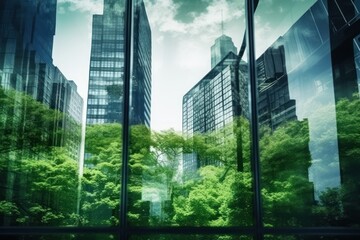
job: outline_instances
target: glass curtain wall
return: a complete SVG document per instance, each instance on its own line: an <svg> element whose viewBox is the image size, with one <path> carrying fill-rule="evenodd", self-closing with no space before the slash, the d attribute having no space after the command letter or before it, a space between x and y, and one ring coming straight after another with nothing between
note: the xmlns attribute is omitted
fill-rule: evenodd
<svg viewBox="0 0 360 240"><path fill-rule="evenodd" d="M360 166L360 29L360 0L193 0L102 0L98 1L16 0L1 0L0 8L0 239L7 239L204 239L208 240L253 239L355 239L360 237L360 184L358 170Z"/></svg>
<svg viewBox="0 0 360 240"><path fill-rule="evenodd" d="M83 99L78 92L76 83L66 78L64 74L52 63L52 53L56 19L56 1L1 1L0 7L0 138L0 223L2 227L17 226L56 226L75 225L78 221L78 202L79 188L78 168L81 157L81 134L83 103Z"/></svg>
<svg viewBox="0 0 360 240"><path fill-rule="evenodd" d="M120 207L121 175L123 147L122 133L124 114L123 108L124 102L124 80L125 76L124 67L125 45L124 41L125 35L125 1L103 0L103 13L93 15L92 20L92 31L88 90L86 120L83 172L81 178L81 182L79 211L80 223L83 226L119 226L120 222Z"/></svg>
<svg viewBox="0 0 360 240"><path fill-rule="evenodd" d="M247 64L239 55L244 33L244 1L133 1L133 20L132 73L130 95L129 171L128 186L128 222L129 226L174 227L188 226L195 227L225 227L236 226L247 227L253 225L252 204L253 193L250 162L249 103L247 87ZM158 12L163 12L161 19Z"/></svg>
<svg viewBox="0 0 360 240"><path fill-rule="evenodd" d="M323 227L328 226L359 227L359 177L357 173L358 166L359 133L358 120L359 98L358 71L356 63L358 52L357 40L359 12L355 1L333 1L319 0L302 2L278 1L260 1L255 13L255 39L258 93L258 114L262 197L264 226L273 227Z"/></svg>

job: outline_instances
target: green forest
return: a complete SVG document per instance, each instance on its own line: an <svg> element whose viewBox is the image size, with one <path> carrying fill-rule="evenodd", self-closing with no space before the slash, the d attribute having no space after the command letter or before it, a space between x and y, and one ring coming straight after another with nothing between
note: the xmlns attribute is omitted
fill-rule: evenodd
<svg viewBox="0 0 360 240"><path fill-rule="evenodd" d="M0 90L0 97L0 174L0 217L2 225L19 226L118 226L119 222L122 159L122 126L116 123L86 126L85 157L84 166L79 166L79 159L74 159L66 147L54 144L54 129L54 123L64 116L25 96ZM198 134L186 139L174 130L155 132L142 125L130 126L128 197L128 218L130 226L253 226L253 181L251 161L251 138L249 121L241 117L220 131L204 134ZM273 131L265 127L260 128L260 143L261 190L263 209L263 219L266 227L300 226L354 226L360 213L359 200L360 185L357 171L360 167L360 101L358 97L340 100L336 105L339 157L341 172L341 187L326 189L315 200L313 183L309 179L308 173L312 158L309 148L309 125L307 120L288 122ZM195 154L200 167L196 173L182 173L182 154ZM76 137L79 133L75 130L71 133ZM327 141L325 131L322 141Z"/></svg>

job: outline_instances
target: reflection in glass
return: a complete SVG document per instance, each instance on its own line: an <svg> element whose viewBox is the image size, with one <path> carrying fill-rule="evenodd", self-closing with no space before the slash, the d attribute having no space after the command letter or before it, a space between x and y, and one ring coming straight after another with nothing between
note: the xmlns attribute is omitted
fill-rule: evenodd
<svg viewBox="0 0 360 240"><path fill-rule="evenodd" d="M122 149L122 134L123 110L124 60L124 12L125 1L104 0L103 14L94 14L92 21L92 30L89 83L86 122L85 147L85 156L83 174L81 184L81 206L80 210L81 220L80 225L100 226L119 225L120 193L120 185Z"/></svg>
<svg viewBox="0 0 360 240"><path fill-rule="evenodd" d="M55 31L56 1L30 2L7 0L1 2L0 7L1 30L0 37L0 170L0 225L5 226L72 226L77 224L78 220L77 207L78 185L78 165L80 161L81 131L81 121L83 102L77 90L77 86L73 81L69 81L52 62L53 39Z"/></svg>
<svg viewBox="0 0 360 240"><path fill-rule="evenodd" d="M213 227L209 233L202 235L177 234L131 235L130 239L249 239L253 236L217 235L217 231L245 231L260 235L271 227L273 232L302 231L302 227L351 227L354 232L358 231L360 211L359 151L360 143L360 44L359 40L360 0L260 1L255 14L255 35L258 119L251 119L250 103L256 96L249 96L248 59L244 58L244 1L221 0L193 1L171 0L162 1L132 0L132 18L130 24L125 24L125 4L130 1L116 0L91 1L21 0L1 0L0 6L0 211L1 239L120 239L114 232L122 233L126 236L138 229L156 231L158 226L163 231L191 229L197 232ZM92 49L86 61L88 82L86 124L83 129L83 99L80 93L85 87L80 79L68 80L65 73L53 63L53 54L56 13L64 14L59 22L72 22L92 14L88 8L99 12L87 21L91 30L88 41ZM251 147L260 145L261 210L254 205L252 164ZM97 227L90 231L109 231L110 234L42 234L33 226L56 227L56 231L86 231L87 227ZM354 239L346 236L300 236L268 235L265 239ZM259 124L259 142L255 144L249 127L255 122ZM73 34L68 34L65 38L84 35L85 23ZM125 98L125 80L130 80L130 99ZM306 228L318 235L319 230L337 230L337 228ZM125 41L129 40L131 58L127 59ZM127 170L128 178L121 182L121 169ZM125 35L125 25L132 27L130 37ZM77 63L70 67L80 72L83 67ZM131 79L124 79L125 70L130 70ZM253 229L254 215L261 221ZM120 202L120 194L125 192L125 202ZM129 128L129 136L121 136ZM40 228L45 232L55 228ZM15 235L4 235L17 230Z"/></svg>
<svg viewBox="0 0 360 240"><path fill-rule="evenodd" d="M258 106L259 112L262 191L264 210L264 223L268 226L315 226L322 225L329 226L358 225L354 217L358 215L358 179L353 170L359 166L354 159L359 145L353 138L360 133L356 123L358 102L358 87L355 64L356 48L355 36L341 34L342 29L355 29L350 19L354 19L355 5L350 1L340 6L333 1L319 1L306 8L304 4L297 6L286 5L284 1L273 3L260 2L256 17L262 20L256 26L256 45L262 47L268 43L263 43L261 36L263 30L262 21L276 29L277 19L266 20L272 13L265 6L278 10L280 15L296 11L299 17L294 19L287 30L275 30L271 38L276 39L257 59L259 94Z"/></svg>
<svg viewBox="0 0 360 240"><path fill-rule="evenodd" d="M357 35L353 40L354 56L356 69L356 73L358 81L357 81L359 89L360 89L360 35Z"/></svg>
<svg viewBox="0 0 360 240"><path fill-rule="evenodd" d="M134 3L134 28L133 69L130 121L132 125L130 129L129 204L129 220L131 225L144 226L172 225L177 226L231 226L236 225L247 226L252 224L252 186L250 166L249 119L246 63L238 57L236 44L243 35L243 29L239 29L236 24L242 17L243 3L239 4L235 1L216 3L180 1L176 14L163 6L161 2L145 1L144 5L140 1ZM198 83L191 72L198 67L203 70L198 76L204 75ZM215 12L224 12L209 22L202 22L203 18L212 16ZM158 18L159 8L164 11L165 23ZM159 122L176 122L177 126L161 126ZM138 116L146 116L150 114L151 105L151 124ZM199 46L195 49L186 49L190 45ZM149 92L157 92L150 100ZM163 55L163 48L172 53ZM224 32L233 34L234 38L227 36ZM203 36L211 36L211 41ZM198 59L193 61L191 54ZM172 21L178 24L168 25ZM155 49L152 53L147 49ZM182 112L182 122L179 121Z"/></svg>

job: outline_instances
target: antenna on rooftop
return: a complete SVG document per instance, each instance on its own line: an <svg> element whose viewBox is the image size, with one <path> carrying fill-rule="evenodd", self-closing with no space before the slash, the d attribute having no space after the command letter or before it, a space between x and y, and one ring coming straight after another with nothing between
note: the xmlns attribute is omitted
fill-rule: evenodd
<svg viewBox="0 0 360 240"><path fill-rule="evenodd" d="M223 11L221 8L221 27L222 35L224 35L224 26L223 15Z"/></svg>

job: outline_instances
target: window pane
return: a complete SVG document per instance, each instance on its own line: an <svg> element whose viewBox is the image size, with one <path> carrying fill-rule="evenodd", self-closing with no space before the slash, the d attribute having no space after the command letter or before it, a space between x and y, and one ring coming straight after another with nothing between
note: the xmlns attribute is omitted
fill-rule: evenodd
<svg viewBox="0 0 360 240"><path fill-rule="evenodd" d="M54 0L38 1L5 0L0 3L0 170L0 226L106 226L119 224L122 115L122 94L124 58L123 46L124 30L124 1L105 0L94 3L67 2ZM86 117L86 134L83 122ZM87 101L86 112L84 105Z"/></svg>
<svg viewBox="0 0 360 240"><path fill-rule="evenodd" d="M83 103L83 97L78 93L76 83L67 79L60 70L53 65L52 60L53 39L55 32L56 8L56 1L30 1L4 0L0 4L0 156L0 226L75 226L79 219L77 206L78 202L79 168L82 159L81 146L81 138Z"/></svg>
<svg viewBox="0 0 360 240"><path fill-rule="evenodd" d="M244 34L244 1L143 1L134 1L133 74L131 89L131 125L129 181L129 221L131 225L144 226L159 226L163 225L178 226L252 226L252 185L250 163L247 76L247 63L238 56Z"/></svg>
<svg viewBox="0 0 360 240"><path fill-rule="evenodd" d="M358 226L359 206L359 175L355 173L359 165L358 160L360 130L358 109L360 105L357 69L359 29L348 19L354 19L354 14L358 14L352 1L342 1L341 6L336 3L341 1L260 1L255 16L255 34L257 54L258 109L260 130L261 179L264 214L264 225L272 226Z"/></svg>
<svg viewBox="0 0 360 240"><path fill-rule="evenodd" d="M120 192L122 160L122 128L123 118L124 52L124 42L118 39L122 39L125 33L124 23L125 1L104 0L103 3L103 11L99 14L93 15L92 22L91 54L90 58L89 85L86 120L85 147L85 154L82 179L80 205L80 212L81 226L113 226L119 225L120 210Z"/></svg>

